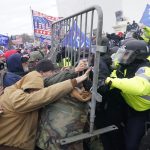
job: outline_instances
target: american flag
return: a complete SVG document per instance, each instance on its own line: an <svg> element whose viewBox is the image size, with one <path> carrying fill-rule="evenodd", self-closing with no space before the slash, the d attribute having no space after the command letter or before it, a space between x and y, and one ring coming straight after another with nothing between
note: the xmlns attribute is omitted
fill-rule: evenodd
<svg viewBox="0 0 150 150"><path fill-rule="evenodd" d="M45 18L50 21L56 21L61 18L57 17L49 16L40 12L32 10L32 12L33 16L37 16L43 18Z"/></svg>
<svg viewBox="0 0 150 150"><path fill-rule="evenodd" d="M51 27L53 22L58 20L59 19L61 18L57 17L49 16L40 12L32 10L33 23L34 29L34 36L38 38L42 38L49 39L50 41L51 37Z"/></svg>

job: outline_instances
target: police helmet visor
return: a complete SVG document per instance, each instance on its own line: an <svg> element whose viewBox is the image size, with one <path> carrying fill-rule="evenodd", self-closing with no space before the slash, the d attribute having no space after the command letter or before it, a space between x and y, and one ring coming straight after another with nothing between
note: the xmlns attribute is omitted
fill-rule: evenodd
<svg viewBox="0 0 150 150"><path fill-rule="evenodd" d="M120 62L120 58L121 60L123 53L124 55L125 49L122 47L121 47L116 51L117 52L113 54L112 59L115 61Z"/></svg>
<svg viewBox="0 0 150 150"><path fill-rule="evenodd" d="M129 64L133 62L136 56L136 52L135 54L133 50L128 50L123 47L122 47L120 48L119 48L115 56L115 58L119 64Z"/></svg>

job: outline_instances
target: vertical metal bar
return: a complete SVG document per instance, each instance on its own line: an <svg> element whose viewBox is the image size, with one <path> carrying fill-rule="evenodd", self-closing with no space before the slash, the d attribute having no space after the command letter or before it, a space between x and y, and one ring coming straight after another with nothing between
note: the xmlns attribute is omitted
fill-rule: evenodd
<svg viewBox="0 0 150 150"><path fill-rule="evenodd" d="M75 37L76 41L74 41L75 43L74 58L74 67L75 65L76 60L77 62L77 57L76 59L77 55L77 50L78 52L77 47L78 47L77 42L77 35L78 37L77 33L78 35L77 31L78 25L77 27L78 21L78 16L76 16L76 19L75 24L76 22L75 31Z"/></svg>
<svg viewBox="0 0 150 150"><path fill-rule="evenodd" d="M82 13L80 16L80 30L79 43L79 47L78 58L78 62L79 62L81 54L81 39L82 27Z"/></svg>
<svg viewBox="0 0 150 150"><path fill-rule="evenodd" d="M69 35L68 29L69 31L68 22L68 18L66 21L66 43L65 47L66 51L66 57L64 58L68 57L68 46L67 48L68 40L68 33Z"/></svg>
<svg viewBox="0 0 150 150"><path fill-rule="evenodd" d="M70 43L71 45L70 41L69 36L70 31L70 27L71 21L69 17L69 24L68 37L68 41L67 39L68 43L68 59L70 59ZM69 61L67 61L67 65L69 66Z"/></svg>
<svg viewBox="0 0 150 150"><path fill-rule="evenodd" d="M69 20L65 20L64 27L65 25L65 30L64 39L67 34L68 21ZM65 58L67 57L67 52L66 49L68 48L65 48ZM65 45L63 46L65 47Z"/></svg>
<svg viewBox="0 0 150 150"><path fill-rule="evenodd" d="M51 39L51 52L53 50L54 44L54 32L53 31L54 25L52 25L51 34L52 34ZM49 53L50 55L50 52ZM49 57L50 57L50 56L49 55Z"/></svg>
<svg viewBox="0 0 150 150"><path fill-rule="evenodd" d="M91 55L91 46L92 42L93 28L93 22L94 18L93 20L94 14L94 10L92 10L91 15L91 21L90 34L90 44L89 49L88 60L88 64L90 64L90 62L91 60L90 61L91 57L90 59Z"/></svg>
<svg viewBox="0 0 150 150"><path fill-rule="evenodd" d="M91 108L90 117L90 133L92 133L94 128L95 113L96 103L95 93L97 93L98 76L99 72L99 66L100 56L100 52L98 52L98 46L102 45L101 44L102 36L102 32L103 18L103 14L101 9L98 9L96 6L96 8L98 15L97 31L96 40L96 52L94 64L94 71L93 80L93 84L92 89L93 87L92 96Z"/></svg>
<svg viewBox="0 0 150 150"><path fill-rule="evenodd" d="M67 36L68 29L67 31L68 25L68 19L66 19L65 21L64 19L65 32L64 36L65 34L64 39L66 35ZM64 45L65 53L65 58L67 58L67 46ZM66 65L66 60L65 62L65 67ZM67 44L67 40L66 38L66 42Z"/></svg>
<svg viewBox="0 0 150 150"><path fill-rule="evenodd" d="M62 48L62 38L64 30L64 20L62 20L60 26L60 45Z"/></svg>
<svg viewBox="0 0 150 150"><path fill-rule="evenodd" d="M94 128L95 113L96 104L96 100L95 95L97 92L97 82L99 71L99 65L94 65L94 70L93 69L94 74L93 78L93 82L92 97L91 107L90 118L90 133L92 133ZM97 64L95 63L99 64L100 58L100 54L97 50L95 53L95 54L94 64Z"/></svg>
<svg viewBox="0 0 150 150"><path fill-rule="evenodd" d="M30 10L32 23L33 34L34 42L35 44L35 33L34 26L33 15L33 11L30 5Z"/></svg>
<svg viewBox="0 0 150 150"><path fill-rule="evenodd" d="M87 28L87 16L88 12L86 12L85 21L85 30L84 41L84 45L83 58L85 58L86 48L86 40Z"/></svg>
<svg viewBox="0 0 150 150"><path fill-rule="evenodd" d="M56 58L55 60L53 56L55 52L55 25L56 24L52 25L52 39L51 43L52 41L51 48L51 49L49 53L49 57L55 65L56 63Z"/></svg>
<svg viewBox="0 0 150 150"><path fill-rule="evenodd" d="M58 34L59 26L58 27L59 22L55 24L55 33L54 31L55 35L55 41L54 39L55 45L55 52L53 56L53 59L55 59L57 55L59 48L58 40L59 40Z"/></svg>
<svg viewBox="0 0 150 150"><path fill-rule="evenodd" d="M71 65L73 61L74 45L74 16L72 19L72 24L71 37Z"/></svg>
<svg viewBox="0 0 150 150"><path fill-rule="evenodd" d="M62 53L62 58L65 57L64 52L64 50L62 46L62 36L64 25L63 27L64 23L64 20L63 20L61 21L60 22L60 29L59 34L60 40L59 41L60 45L60 49ZM64 63L64 65L65 65L65 64Z"/></svg>
<svg viewBox="0 0 150 150"><path fill-rule="evenodd" d="M62 59L62 52L60 44L61 44L60 29L61 31L61 20L58 24L57 35L58 33L58 42L57 46L58 44L57 48L58 46L57 55L59 51L60 53L61 51L61 61Z"/></svg>
<svg viewBox="0 0 150 150"><path fill-rule="evenodd" d="M62 21L60 21L58 25L57 33L58 31L57 35L58 33L58 40L57 38L58 44L57 43L58 47L57 45L58 48L57 55L59 51L61 55L61 61L62 59L62 54L61 41L61 33L60 35L61 25Z"/></svg>
<svg viewBox="0 0 150 150"><path fill-rule="evenodd" d="M103 14L101 8L97 7L95 7L97 11L98 17L97 29L96 40L96 45L100 46L101 44L102 39L102 35L103 21Z"/></svg>

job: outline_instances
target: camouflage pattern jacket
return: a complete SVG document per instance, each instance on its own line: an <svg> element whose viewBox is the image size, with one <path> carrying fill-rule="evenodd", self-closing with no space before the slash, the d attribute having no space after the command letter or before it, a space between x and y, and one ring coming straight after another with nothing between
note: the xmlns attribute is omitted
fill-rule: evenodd
<svg viewBox="0 0 150 150"><path fill-rule="evenodd" d="M67 95L62 98L58 100L58 101L48 105L42 109L41 108L39 124L37 135L37 140L36 145L40 148L44 150L83 150L83 142L81 141L62 146L56 142L56 140L76 135L82 133L85 123L87 119L88 110L88 106L87 103L80 102L78 101L74 98L69 95ZM57 74L50 78L46 79L45 80L45 86L48 86L68 79L69 78L73 78L77 76L75 72L71 70L72 71L64 71Z"/></svg>

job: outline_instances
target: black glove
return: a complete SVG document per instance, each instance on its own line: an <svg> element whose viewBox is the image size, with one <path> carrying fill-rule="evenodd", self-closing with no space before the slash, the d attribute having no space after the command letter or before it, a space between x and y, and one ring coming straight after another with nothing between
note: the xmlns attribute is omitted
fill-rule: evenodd
<svg viewBox="0 0 150 150"><path fill-rule="evenodd" d="M110 90L110 88L111 82L107 84L105 82L106 79L101 79L100 81L99 79L98 86L98 92L101 94L103 94Z"/></svg>
<svg viewBox="0 0 150 150"><path fill-rule="evenodd" d="M91 89L92 85L92 81L90 80L86 80L82 82L84 87L86 91L89 91Z"/></svg>

